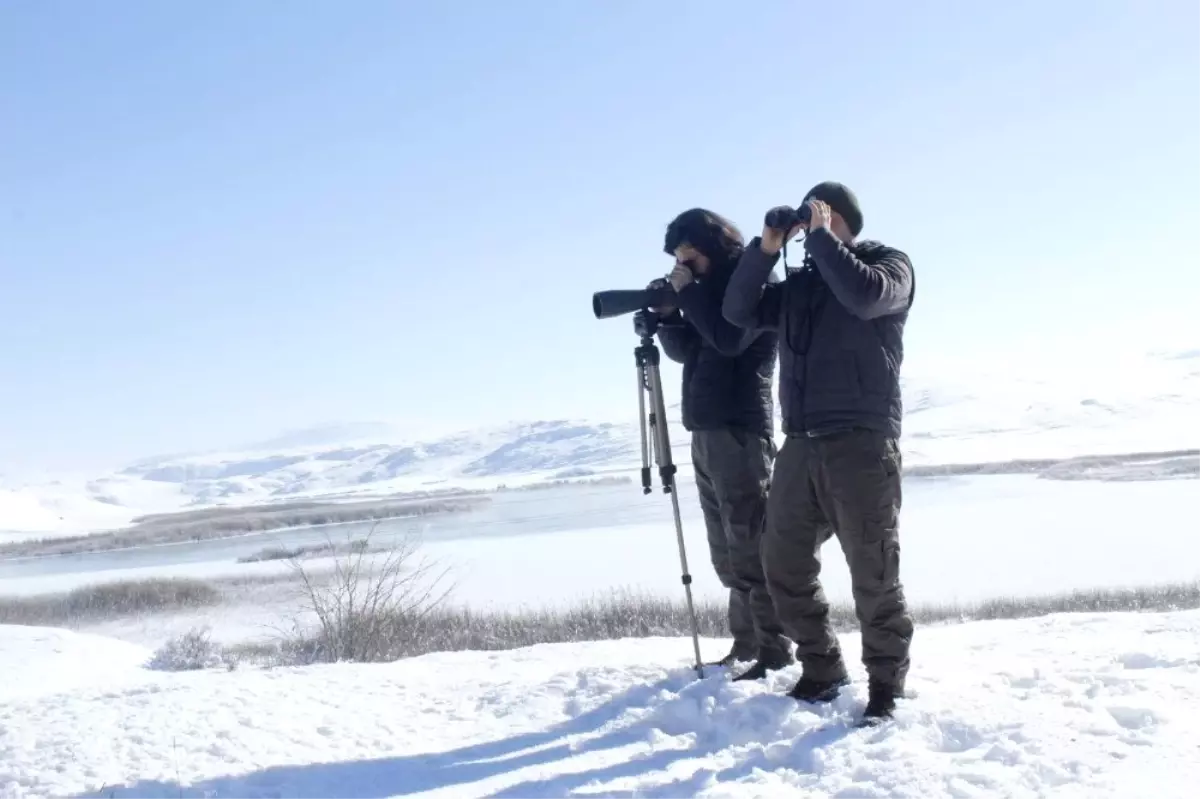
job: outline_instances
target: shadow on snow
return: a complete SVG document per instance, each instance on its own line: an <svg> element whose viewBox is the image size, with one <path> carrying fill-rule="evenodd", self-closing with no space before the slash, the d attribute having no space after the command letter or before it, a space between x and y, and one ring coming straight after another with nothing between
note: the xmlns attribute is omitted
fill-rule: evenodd
<svg viewBox="0 0 1200 799"><path fill-rule="evenodd" d="M276 766L245 774L213 778L183 786L172 781L145 780L77 795L77 799L131 799L135 797L270 797L380 799L481 782L533 766L562 767L576 757L637 744L646 745L654 724L640 721L596 735L599 731L632 710L649 711L663 690L686 696L695 685L699 694L712 689L694 679L689 668L656 682L624 691L594 709L542 731L531 732L439 753L426 753L361 760ZM585 785L664 771L677 762L705 757L729 745L721 736L708 740L699 735L695 744L684 748L659 749L610 764L513 783L486 795L498 799L514 797L563 796ZM757 768L777 769L760 749L736 765L718 770L702 766L685 778L635 790L588 791L588 796L678 796L696 792L714 781L725 782L747 777ZM789 746L788 764L802 767L814 751L834 743L852 732L849 724L828 718L828 723L807 732ZM779 696L760 696L753 699L778 702Z"/></svg>

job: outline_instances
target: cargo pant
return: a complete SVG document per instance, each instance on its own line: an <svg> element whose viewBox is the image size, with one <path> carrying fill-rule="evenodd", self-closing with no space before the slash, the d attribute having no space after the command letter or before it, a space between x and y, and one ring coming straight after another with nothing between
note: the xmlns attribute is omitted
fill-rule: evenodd
<svg viewBox="0 0 1200 799"><path fill-rule="evenodd" d="M772 462L776 453L772 439L741 430L721 429L695 431L692 436L692 458L702 511L704 516L711 559L720 583L729 590L728 620L738 659L747 660L789 652L790 644L785 636L766 584L761 553L762 538L766 525L766 508Z"/></svg>
<svg viewBox="0 0 1200 799"><path fill-rule="evenodd" d="M769 588L787 635L797 642L796 657L803 665L803 674L816 680L837 680L847 674L838 642L830 623L828 603L819 580L822 545L836 534L849 567L856 610L861 629L863 661L871 680L903 691L910 664L909 652L914 626L907 607L899 572L900 552L898 525L901 502L901 455L895 438L862 428L817 437L789 436L777 457L768 504L768 527L763 546L764 567Z"/></svg>

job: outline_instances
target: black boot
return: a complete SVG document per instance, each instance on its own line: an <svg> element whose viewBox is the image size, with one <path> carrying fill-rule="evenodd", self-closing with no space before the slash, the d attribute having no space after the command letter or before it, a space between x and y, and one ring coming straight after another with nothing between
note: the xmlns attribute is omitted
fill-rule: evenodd
<svg viewBox="0 0 1200 799"><path fill-rule="evenodd" d="M740 646L735 643L730 652L719 660L702 664L709 667L731 667L737 662L750 661L753 657L753 651Z"/></svg>
<svg viewBox="0 0 1200 799"><path fill-rule="evenodd" d="M732 681L755 680L763 679L769 672L785 668L793 664L795 660L791 653L785 650L765 650L760 652L758 657L750 668L741 674L733 678Z"/></svg>
<svg viewBox="0 0 1200 799"><path fill-rule="evenodd" d="M872 681L869 685L869 700L863 714L862 723L868 725L892 718L896 705L896 699L905 697L902 688L880 682Z"/></svg>
<svg viewBox="0 0 1200 799"><path fill-rule="evenodd" d="M835 699L840 692L841 688L849 684L849 677L843 676L834 680L815 680L811 678L802 676L792 689L788 692L788 696L801 701L812 703L826 703Z"/></svg>

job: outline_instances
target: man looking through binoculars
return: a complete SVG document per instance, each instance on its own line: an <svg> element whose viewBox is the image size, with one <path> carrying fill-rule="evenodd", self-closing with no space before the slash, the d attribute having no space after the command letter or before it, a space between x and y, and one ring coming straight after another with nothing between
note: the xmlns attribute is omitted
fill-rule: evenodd
<svg viewBox="0 0 1200 799"><path fill-rule="evenodd" d="M722 585L729 589L729 623L735 643L719 665L754 659L755 663L734 680L756 679L794 662L766 585L759 546L766 522L766 499L775 452L772 384L778 337L773 331L740 329L724 319L721 312L724 290L744 248L742 235L731 222L706 209L692 209L679 215L667 228L663 250L677 260L667 280L673 290L660 293L671 304L636 313L633 324L639 333L656 329L665 356L683 365L682 388L682 424L692 434L691 453L712 562ZM650 284L653 291L664 289L661 279Z"/></svg>
<svg viewBox="0 0 1200 799"><path fill-rule="evenodd" d="M857 240L864 220L855 195L843 184L827 182L810 189L800 209L778 208L768 212L763 232L746 247L724 293L723 316L746 331L767 330L780 332L780 401L786 437L775 464L762 554L769 589L804 671L790 695L808 702L830 701L848 681L847 670L829 620L829 608L819 578L821 546L836 534L849 566L870 686L866 720L891 716L897 697L903 696L913 629L900 578L898 525L901 503L901 399L899 376L904 353L903 333L914 291L914 271L907 254L878 242ZM768 279L786 241L805 229L803 266L790 270L781 284Z"/></svg>

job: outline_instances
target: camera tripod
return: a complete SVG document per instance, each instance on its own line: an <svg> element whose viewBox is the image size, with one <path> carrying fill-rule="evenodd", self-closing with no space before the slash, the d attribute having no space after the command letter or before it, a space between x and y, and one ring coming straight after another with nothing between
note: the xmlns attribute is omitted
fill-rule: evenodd
<svg viewBox="0 0 1200 799"><path fill-rule="evenodd" d="M676 467L673 462L660 374L660 352L653 339L657 320L651 319L648 325L637 330L642 339L635 352L638 380L638 396L642 462L642 486L644 496L652 492L651 459L652 454L658 466L663 493L670 494L682 571L682 577L692 629L696 672L703 679L703 669L699 641L699 630L691 588L692 579L688 568L679 503L675 482ZM647 416L646 393L650 396L650 412Z"/></svg>

